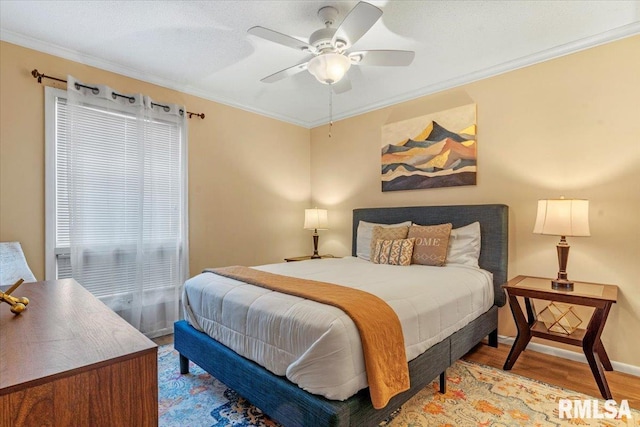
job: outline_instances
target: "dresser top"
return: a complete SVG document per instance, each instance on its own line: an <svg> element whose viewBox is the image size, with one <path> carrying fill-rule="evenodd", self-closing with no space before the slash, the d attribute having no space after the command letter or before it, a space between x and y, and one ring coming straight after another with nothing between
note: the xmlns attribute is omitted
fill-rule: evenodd
<svg viewBox="0 0 640 427"><path fill-rule="evenodd" d="M30 387L42 382L92 369L121 360L135 357L143 353L156 351L156 345L96 298L73 279L66 279L23 284L11 294L17 297L27 297L30 301L25 311L18 315L11 313L8 304L0 304L0 395L13 392L23 387Z"/></svg>

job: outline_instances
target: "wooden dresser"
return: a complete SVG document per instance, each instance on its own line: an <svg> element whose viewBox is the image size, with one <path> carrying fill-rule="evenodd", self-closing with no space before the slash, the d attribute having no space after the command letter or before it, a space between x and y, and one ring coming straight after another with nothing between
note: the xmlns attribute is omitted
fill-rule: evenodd
<svg viewBox="0 0 640 427"><path fill-rule="evenodd" d="M107 307L72 279L22 284L13 294L30 298L28 308L20 315L13 315L6 304L0 305L0 426L158 426L157 346Z"/></svg>

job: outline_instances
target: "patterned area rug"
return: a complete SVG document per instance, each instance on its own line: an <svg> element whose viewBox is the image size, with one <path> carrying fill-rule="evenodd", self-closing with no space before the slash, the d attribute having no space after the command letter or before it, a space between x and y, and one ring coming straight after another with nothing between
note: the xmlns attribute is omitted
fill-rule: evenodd
<svg viewBox="0 0 640 427"><path fill-rule="evenodd" d="M592 404L594 398L539 382L497 369L459 360L447 373L447 394L437 393L439 382L435 381L402 406L383 426L392 427L410 427L427 426L440 427L591 426L605 427L622 426L640 426L640 411L631 410L631 416L620 419L610 419L603 416L613 413L605 408L603 400L599 400L597 414L594 405L584 414L599 415L603 418L586 417L567 419L559 419L559 399L579 400L590 399ZM192 363L189 375L180 375L178 353L170 346L161 346L158 353L160 426L165 427L280 426L247 401Z"/></svg>

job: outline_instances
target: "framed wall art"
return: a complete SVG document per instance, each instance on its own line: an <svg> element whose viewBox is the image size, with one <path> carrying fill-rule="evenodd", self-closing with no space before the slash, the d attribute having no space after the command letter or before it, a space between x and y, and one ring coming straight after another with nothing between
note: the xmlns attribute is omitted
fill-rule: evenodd
<svg viewBox="0 0 640 427"><path fill-rule="evenodd" d="M381 169L382 191L408 190L472 185L476 184L477 163L476 116L476 103L463 106L407 120L386 124L382 129Z"/></svg>

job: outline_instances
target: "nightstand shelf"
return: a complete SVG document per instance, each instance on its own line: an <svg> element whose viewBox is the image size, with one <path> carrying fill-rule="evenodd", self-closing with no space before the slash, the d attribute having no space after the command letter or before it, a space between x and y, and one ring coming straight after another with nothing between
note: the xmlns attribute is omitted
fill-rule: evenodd
<svg viewBox="0 0 640 427"><path fill-rule="evenodd" d="M581 346L586 333L586 329L577 329L570 334L569 335L552 331L548 331L546 325L543 323L538 321L531 326L531 332L532 336L546 339L572 345Z"/></svg>
<svg viewBox="0 0 640 427"><path fill-rule="evenodd" d="M521 353L527 346L532 337L536 337L582 347L602 396L606 399L612 399L612 397L604 372L614 370L601 340L601 336L611 307L617 300L618 287L614 285L608 285L595 283L575 282L573 291L552 290L551 279L526 276L518 276L502 286L507 293L510 307L517 327L518 333L504 366L504 370L510 370L513 366ZM592 307L595 309L589 321L586 329L575 329L571 334L567 334L548 330L547 325L538 319L530 299L552 301L572 305ZM526 317L519 302L518 297L523 297L526 313Z"/></svg>

